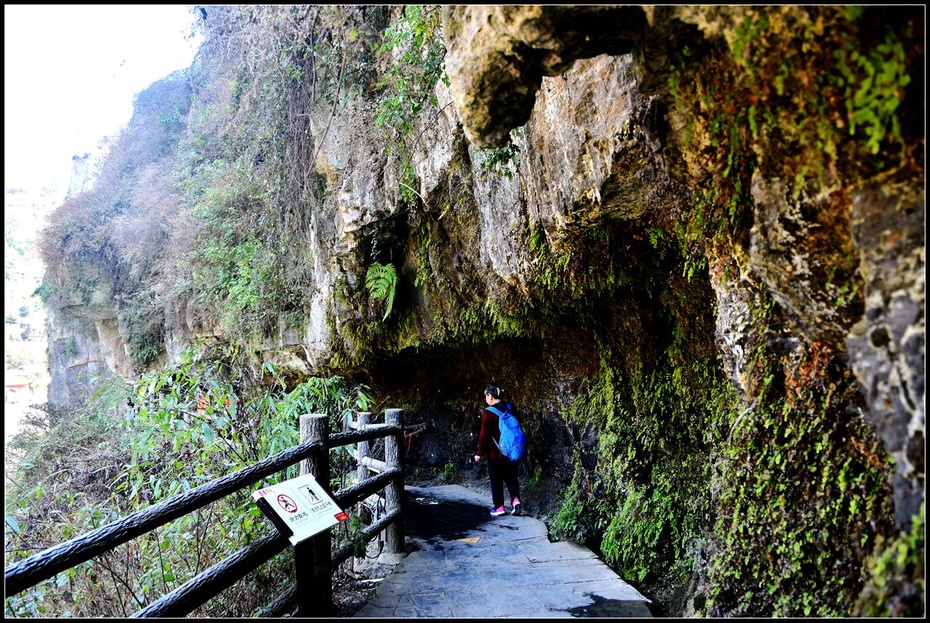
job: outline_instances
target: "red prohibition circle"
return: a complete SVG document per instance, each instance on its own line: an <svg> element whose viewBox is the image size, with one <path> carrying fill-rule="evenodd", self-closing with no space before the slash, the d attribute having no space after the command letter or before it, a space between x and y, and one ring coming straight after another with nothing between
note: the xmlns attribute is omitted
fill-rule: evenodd
<svg viewBox="0 0 930 623"><path fill-rule="evenodd" d="M291 513L295 513L298 509L296 502L290 497L284 494L279 494L277 497L277 503L287 512Z"/></svg>

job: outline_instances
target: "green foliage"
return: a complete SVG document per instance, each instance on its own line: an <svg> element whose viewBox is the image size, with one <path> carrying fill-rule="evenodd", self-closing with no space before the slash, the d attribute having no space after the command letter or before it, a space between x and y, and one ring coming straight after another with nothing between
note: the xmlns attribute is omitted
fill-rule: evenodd
<svg viewBox="0 0 930 623"><path fill-rule="evenodd" d="M197 293L201 305L217 316L230 335L249 337L268 332L276 327L281 314L300 313L305 307L305 297L312 293L311 288L300 288L306 282L305 267L294 267L304 256L301 251L281 252L294 246L275 243L279 234L271 230L264 218L257 223L250 222L254 215L269 209L270 183L265 179L257 179L246 159L240 158L231 163L220 160L198 167L195 175L188 179L185 187L189 197L196 200L193 211L200 224L199 243L190 251L185 263L191 272L191 289Z"/></svg>
<svg viewBox="0 0 930 623"><path fill-rule="evenodd" d="M156 341L149 335L144 335L135 340L130 343L130 353L132 357L140 366L144 367L150 365L156 361L158 357L163 351L163 346L162 342Z"/></svg>
<svg viewBox="0 0 930 623"><path fill-rule="evenodd" d="M378 53L388 58L388 67L376 86L383 91L378 103L375 124L387 132L391 141L390 148L398 159L398 191L405 201L412 203L417 199L416 180L411 153L420 136L412 136L418 115L427 106L438 107L434 87L441 78L448 85L444 70L445 46L441 30L441 11L438 5L406 5L401 16L384 31L383 41L377 49Z"/></svg>
<svg viewBox="0 0 930 623"><path fill-rule="evenodd" d="M369 411L373 401L365 386L349 387L344 379L340 377L319 378L312 377L305 380L284 396L277 406L277 414L294 427L299 426L299 415L311 413L326 414L330 416L330 424L333 430L340 430L342 424L347 418L359 411Z"/></svg>
<svg viewBox="0 0 930 623"><path fill-rule="evenodd" d="M674 226L685 258L687 275L703 269L704 241L721 236L744 237L751 222L749 189L754 170L762 170L766 176L791 180L795 200L809 183L820 183L827 172L871 175L868 169L881 149L903 146L898 110L909 82L903 41L889 28L874 38L857 21L860 14L840 6L748 13L727 50L718 42L684 49L671 66L668 88L675 107L687 125L685 160L699 190L692 208Z"/></svg>
<svg viewBox="0 0 930 623"><path fill-rule="evenodd" d="M650 495L640 490L629 490L625 496L622 505L613 516L604 534L601 550L607 562L616 564L628 574L623 576L642 582L654 569L657 558L671 545L676 551L673 558L679 560L688 537L694 537L693 526L688 526L688 519L693 524L693 517L684 516L676 506L680 503L672 492L655 488Z"/></svg>
<svg viewBox="0 0 930 623"><path fill-rule="evenodd" d="M671 69L668 85L675 105L688 120L686 163L697 182L694 186L697 190L690 209L674 222L673 229L682 255L685 259L684 273L689 279L703 266L706 241L717 237L739 234L751 220L751 202L748 192L756 158L751 148L751 136L756 130L756 107L744 105L747 100L752 101L741 89L742 78L726 52L719 46L710 45L701 49L686 48Z"/></svg>
<svg viewBox="0 0 930 623"><path fill-rule="evenodd" d="M512 180L519 167L519 156L520 148L514 141L515 137L519 136L520 130L518 129L511 132L505 145L501 147L492 149L478 150L483 157L480 163L481 169L485 176L490 173Z"/></svg>
<svg viewBox="0 0 930 623"><path fill-rule="evenodd" d="M864 130L866 150L873 155L878 153L883 142L889 137L896 142L903 145L903 140L896 111L903 97L904 89L911 81L907 71L904 48L893 32L889 31L875 49L862 51L849 40L834 52L841 78L836 78L843 90L850 136L855 136L859 130Z"/></svg>
<svg viewBox="0 0 930 623"><path fill-rule="evenodd" d="M111 200L85 193L67 199L50 217L48 226L39 232L38 244L41 257L51 276L57 279L63 289L72 288L80 291L82 277L87 273L107 275L112 274L114 267L109 260L114 251L109 236L111 228L112 207Z"/></svg>
<svg viewBox="0 0 930 623"><path fill-rule="evenodd" d="M641 581L658 578L665 569L673 568L682 573L690 569L691 544L700 538L707 522L706 515L710 502L707 498L708 465L705 443L715 429L713 421L728 411L733 396L710 362L689 361L671 352L667 361L656 361L653 368L627 370L627 375L620 374L621 362L602 361L600 377L578 395L568 417L579 425L586 422L594 423L601 432L597 471L605 489L598 500L585 503L585 516L602 530L601 554L625 576Z"/></svg>
<svg viewBox="0 0 930 623"><path fill-rule="evenodd" d="M542 465L537 465L529 479L527 480L527 484L531 486L537 484L541 481L543 474Z"/></svg>
<svg viewBox="0 0 930 623"><path fill-rule="evenodd" d="M902 532L891 539L879 538L876 545L877 554L868 561L868 583L856 602L855 616L874 618L895 617L923 617L926 611L925 552L925 503L922 503L918 513L912 517L911 530Z"/></svg>
<svg viewBox="0 0 930 623"><path fill-rule="evenodd" d="M119 421L111 417L118 401L126 395L124 384L121 391L100 391L92 409L85 413L46 407L40 412L34 412L24 421L20 433L7 442L7 485L5 491L5 535L7 564L99 526L117 516L121 505L118 498L110 499L110 486L127 458L119 448L120 432ZM32 589L5 598L6 616L62 616L63 608L77 617L92 609L91 598L99 589L99 583L91 581L90 576L100 572L102 563L91 562L62 573Z"/></svg>
<svg viewBox="0 0 930 623"><path fill-rule="evenodd" d="M582 542L596 532L596 525L592 524L593 516L586 507L582 484L583 476L579 465L575 472L570 487L564 490L561 495L561 503L555 518L549 528L550 535L557 540L565 539Z"/></svg>
<svg viewBox="0 0 930 623"><path fill-rule="evenodd" d="M272 364L265 364L254 384L235 352L197 352L190 349L173 368L145 373L132 387L115 380L103 381L84 414L51 417L42 426L48 433L37 433L14 444L19 461L15 475L8 476L17 489L7 488L7 562L32 554L45 545L58 543L237 470L298 443L298 417L304 413L327 413L333 426L353 410L367 410L373 402L362 386L353 388L337 377L307 379L288 392ZM43 583L5 601L8 616L116 616L125 617L272 529L246 492L224 498ZM223 616L231 612L251 611L280 595L280 585L292 581L293 557L284 553L191 615ZM296 475L296 466L269 478L268 484ZM129 419L124 402L129 395L137 405L137 415ZM333 473L345 467L342 454L334 450Z"/></svg>
<svg viewBox="0 0 930 623"><path fill-rule="evenodd" d="M378 301L384 301L384 312L382 320L386 320L392 310L398 279L396 270L393 264L382 264L375 262L368 267L366 275L366 287L371 297Z"/></svg>
<svg viewBox="0 0 930 623"><path fill-rule="evenodd" d="M33 296L37 296L41 299L44 305L51 293L51 287L45 283L41 283L36 289L33 293Z"/></svg>
<svg viewBox="0 0 930 623"><path fill-rule="evenodd" d="M738 32L732 48L733 57L745 73L744 87L754 110L753 126L764 125L768 145L776 134L785 144L781 153L771 154L771 164L784 171L786 177L796 177L798 187L808 175L818 179L830 168L853 172L867 172L867 164L882 148L903 147L898 109L911 78L908 74L902 32L895 33L890 26L879 26L879 32L866 32L877 25L861 19L862 11L846 7L825 7L772 14L748 14ZM847 146L846 136L853 138L857 144Z"/></svg>
<svg viewBox="0 0 930 623"><path fill-rule="evenodd" d="M128 338L129 354L136 366L140 369L144 369L153 364L164 351L164 326L161 318L156 315L160 310L160 306L153 304L146 305L138 299L135 304L120 315L119 320Z"/></svg>
<svg viewBox="0 0 930 623"><path fill-rule="evenodd" d="M609 251L612 247L614 233L608 225L602 225L591 228L582 228L567 235L562 247L557 249L546 243L543 232L539 230L530 233L530 249L536 257L534 279L541 305L550 306L582 303L593 296L610 297L633 281L625 268Z"/></svg>
<svg viewBox="0 0 930 623"><path fill-rule="evenodd" d="M763 379L757 404L744 412L733 423L729 436L730 442L716 472L715 486L719 488L715 554L708 574L713 587L708 597L708 613L713 616L838 616L850 612L863 587L862 563L877 541L891 512L890 480L879 438L861 419L841 416L859 398L855 381L822 346L812 346L789 378L785 378L771 357L761 351L757 353Z"/></svg>
<svg viewBox="0 0 930 623"><path fill-rule="evenodd" d="M76 357L78 353L77 346L76 338L72 335L68 338L65 351L68 358L72 358Z"/></svg>
<svg viewBox="0 0 930 623"><path fill-rule="evenodd" d="M660 243L662 241L666 238L664 231L659 228L651 226L647 228L647 233L651 246L661 253L663 252Z"/></svg>
<svg viewBox="0 0 930 623"><path fill-rule="evenodd" d="M307 242L314 219L309 216L322 204L326 192L325 177L316 173L318 149L341 105L351 98L370 96L369 81L375 65L372 53L380 28L375 17L387 10L369 6L289 5L212 6L209 20L204 20L205 55L192 71L196 94L191 110L188 131L179 147L179 173L186 202L192 206L195 219L181 240L195 239L176 263L181 276L173 293L175 299L162 304L190 308L190 298L209 320L218 319L229 338L256 339L280 329L284 321L303 324L310 302L316 293L312 273L314 260ZM318 110L330 111L320 136Z"/></svg>
<svg viewBox="0 0 930 623"><path fill-rule="evenodd" d="M247 418L239 405L230 380L225 379L223 369L218 369L194 351L187 351L174 369L145 373L136 384L138 416L128 423L133 434L130 448L132 459L120 488L129 499L142 503L141 493L152 496L151 502L184 491L217 477L231 468L241 467L262 456L264 440L258 439L264 417Z"/></svg>
<svg viewBox="0 0 930 623"><path fill-rule="evenodd" d="M427 104L437 106L433 88L441 78L448 84L443 65L445 53L445 47L441 32L441 13L440 6L406 5L401 17L384 31L384 39L377 52L387 55L391 55L394 61L376 86L386 89L379 101L376 122L379 127L388 127L397 131L402 140L406 140L413 128L415 118Z"/></svg>

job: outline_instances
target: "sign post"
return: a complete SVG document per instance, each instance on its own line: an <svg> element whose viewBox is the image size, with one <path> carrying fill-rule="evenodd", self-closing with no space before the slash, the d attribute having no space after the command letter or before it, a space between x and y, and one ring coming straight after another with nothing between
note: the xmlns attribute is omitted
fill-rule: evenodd
<svg viewBox="0 0 930 623"><path fill-rule="evenodd" d="M349 517L316 480L312 474L305 474L296 478L253 492L252 497L263 512L282 533L289 537L290 543L294 545L326 530Z"/></svg>
<svg viewBox="0 0 930 623"><path fill-rule="evenodd" d="M300 476L276 485L258 490L252 494L257 505L282 533L288 537L294 548L295 580L297 591L297 617L332 616L335 612L332 590L331 539L328 529L347 518L347 514L336 504L325 485L330 480L329 459L329 427L327 414L302 414L300 418L300 442L315 441L319 448L300 463Z"/></svg>

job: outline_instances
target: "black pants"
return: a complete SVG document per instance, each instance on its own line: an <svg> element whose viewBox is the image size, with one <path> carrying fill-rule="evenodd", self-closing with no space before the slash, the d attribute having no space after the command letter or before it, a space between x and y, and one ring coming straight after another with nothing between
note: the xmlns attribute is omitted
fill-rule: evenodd
<svg viewBox="0 0 930 623"><path fill-rule="evenodd" d="M518 462L513 462L505 457L501 457L496 459L488 460L488 469L491 487L493 508L498 508L504 505L503 486L505 482L512 500L519 497L518 466Z"/></svg>

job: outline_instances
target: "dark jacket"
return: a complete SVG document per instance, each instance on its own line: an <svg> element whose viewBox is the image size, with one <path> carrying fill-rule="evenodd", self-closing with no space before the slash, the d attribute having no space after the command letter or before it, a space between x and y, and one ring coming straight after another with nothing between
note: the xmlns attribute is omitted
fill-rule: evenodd
<svg viewBox="0 0 930 623"><path fill-rule="evenodd" d="M499 418L495 413L486 408L482 413L481 418L481 425L479 434L478 447L475 454L480 456L484 456L489 460L497 460L503 458L498 446L500 437ZM502 410L510 407L509 403L501 401L493 405Z"/></svg>

